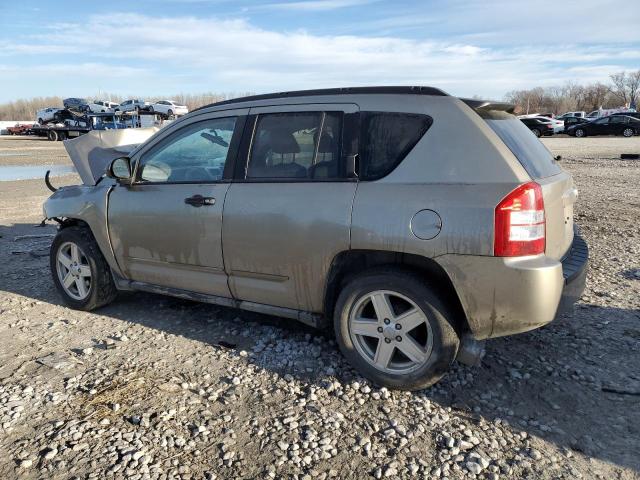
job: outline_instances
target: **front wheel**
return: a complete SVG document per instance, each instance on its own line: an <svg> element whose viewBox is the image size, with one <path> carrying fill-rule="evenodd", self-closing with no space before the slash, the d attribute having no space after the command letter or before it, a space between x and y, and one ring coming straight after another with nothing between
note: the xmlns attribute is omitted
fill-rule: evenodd
<svg viewBox="0 0 640 480"><path fill-rule="evenodd" d="M538 136L538 138L542 136L542 132L538 129L533 129L532 131L537 138Z"/></svg>
<svg viewBox="0 0 640 480"><path fill-rule="evenodd" d="M73 226L59 231L51 245L50 254L50 266L55 286L61 295L64 303L74 309L89 311L111 302L116 296L117 292L110 269L89 229L85 227Z"/></svg>
<svg viewBox="0 0 640 480"><path fill-rule="evenodd" d="M362 274L346 284L339 296L334 313L334 325L337 341L344 356L362 375L376 384L392 388L415 390L425 388L434 384L445 374L456 357L459 346L459 339L451 323L452 316L432 288L425 284L422 279L415 275L390 269L381 269Z"/></svg>
<svg viewBox="0 0 640 480"><path fill-rule="evenodd" d="M632 137L634 134L634 130L631 128L625 128L622 133L624 137Z"/></svg>
<svg viewBox="0 0 640 480"><path fill-rule="evenodd" d="M586 135L586 131L580 128L575 130L575 136L579 138L585 137Z"/></svg>
<svg viewBox="0 0 640 480"><path fill-rule="evenodd" d="M152 113L154 112L154 108L153 106L149 106L149 112Z"/></svg>

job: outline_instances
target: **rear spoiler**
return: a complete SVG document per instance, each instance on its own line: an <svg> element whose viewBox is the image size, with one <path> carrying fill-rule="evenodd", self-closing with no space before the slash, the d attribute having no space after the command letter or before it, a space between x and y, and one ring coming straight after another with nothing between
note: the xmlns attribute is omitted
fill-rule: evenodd
<svg viewBox="0 0 640 480"><path fill-rule="evenodd" d="M515 110L515 105L503 102L498 102L474 99L460 98L460 100L479 113L483 112L494 111L498 111L513 114Z"/></svg>

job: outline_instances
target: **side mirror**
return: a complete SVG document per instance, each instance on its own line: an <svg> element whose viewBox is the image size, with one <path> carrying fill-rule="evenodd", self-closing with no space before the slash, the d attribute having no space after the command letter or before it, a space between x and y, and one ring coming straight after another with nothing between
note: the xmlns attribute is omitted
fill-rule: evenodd
<svg viewBox="0 0 640 480"><path fill-rule="evenodd" d="M131 174L132 176L130 159L127 157L121 157L113 160L109 166L106 173L108 177L116 179L119 183L126 184L131 184Z"/></svg>

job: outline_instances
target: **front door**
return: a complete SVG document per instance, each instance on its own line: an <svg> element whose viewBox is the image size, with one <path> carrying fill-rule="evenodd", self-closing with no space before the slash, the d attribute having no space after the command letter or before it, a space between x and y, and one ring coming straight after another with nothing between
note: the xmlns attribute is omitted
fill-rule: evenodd
<svg viewBox="0 0 640 480"><path fill-rule="evenodd" d="M108 214L109 232L116 259L124 274L131 280L207 294L230 297L222 254L222 213L245 116L247 110L236 110L213 116L201 115L167 129L158 139L134 157L135 170L133 186L115 186L109 197Z"/></svg>
<svg viewBox="0 0 640 480"><path fill-rule="evenodd" d="M351 209L357 184L346 175L346 156L354 149L351 134L352 128L342 128L357 121L357 105L314 105L252 108L245 129L253 138L243 140L243 144L251 145L238 160L242 170L229 188L224 213L223 243L225 263L233 296L241 300L305 311L321 312L325 281L332 261L337 254L350 248Z"/></svg>

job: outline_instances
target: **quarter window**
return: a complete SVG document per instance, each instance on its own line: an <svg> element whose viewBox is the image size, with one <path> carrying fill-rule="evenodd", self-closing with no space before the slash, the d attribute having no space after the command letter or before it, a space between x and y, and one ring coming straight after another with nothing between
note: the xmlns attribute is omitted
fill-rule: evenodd
<svg viewBox="0 0 640 480"><path fill-rule="evenodd" d="M432 119L428 115L400 113L378 112L361 112L360 155L360 179L365 180L373 180L381 178L390 173L406 156L413 148L432 124Z"/></svg>
<svg viewBox="0 0 640 480"><path fill-rule="evenodd" d="M247 172L247 179L333 179L343 177L341 155L342 112L294 112L258 115Z"/></svg>
<svg viewBox="0 0 640 480"><path fill-rule="evenodd" d="M141 165L140 180L150 182L214 182L222 179L236 122L236 117L229 117L209 120L187 126L177 131L142 158Z"/></svg>

